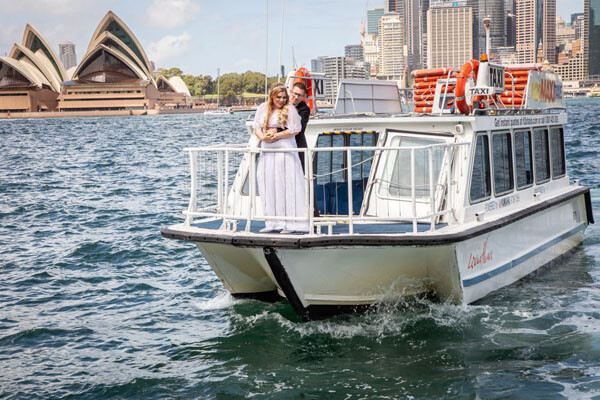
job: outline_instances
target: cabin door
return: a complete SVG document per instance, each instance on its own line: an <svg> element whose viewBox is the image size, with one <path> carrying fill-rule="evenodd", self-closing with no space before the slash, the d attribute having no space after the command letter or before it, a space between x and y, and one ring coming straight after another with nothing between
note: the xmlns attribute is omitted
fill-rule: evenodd
<svg viewBox="0 0 600 400"><path fill-rule="evenodd" d="M331 148L356 147L356 150L351 150L351 161L349 165L345 150L316 151L313 160L313 169L315 176L315 201L321 215L349 215L349 211L354 215L358 215L361 209L368 178L370 174L373 157L373 151L365 151L360 149L361 146L376 146L378 133L373 131L352 131L348 132L324 132L318 136L316 148ZM352 187L352 205L349 204L348 189L349 179Z"/></svg>

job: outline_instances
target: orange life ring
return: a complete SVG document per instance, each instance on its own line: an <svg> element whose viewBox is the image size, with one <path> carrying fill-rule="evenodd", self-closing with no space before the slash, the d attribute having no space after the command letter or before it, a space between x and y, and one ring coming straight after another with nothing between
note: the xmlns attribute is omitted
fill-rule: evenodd
<svg viewBox="0 0 600 400"><path fill-rule="evenodd" d="M479 66L479 60L472 59L464 64L457 76L456 86L454 91L455 95L456 106L459 111L463 114L467 115L471 113L472 108L472 104L467 104L465 95L467 79L472 73L475 79L476 79Z"/></svg>
<svg viewBox="0 0 600 400"><path fill-rule="evenodd" d="M304 82L307 88L306 93L306 100L305 100L309 107L312 113L314 109L314 104L313 95L314 97L313 88L313 83L312 79L306 79L311 77L310 73L305 67L301 67L296 71L295 75L296 79L295 78L294 83L300 82Z"/></svg>

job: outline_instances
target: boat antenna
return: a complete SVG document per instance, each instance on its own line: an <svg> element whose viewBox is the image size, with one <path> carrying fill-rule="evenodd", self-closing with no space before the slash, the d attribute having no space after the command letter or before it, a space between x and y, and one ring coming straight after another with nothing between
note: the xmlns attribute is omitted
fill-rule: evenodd
<svg viewBox="0 0 600 400"><path fill-rule="evenodd" d="M285 0L282 0L282 7L281 22L280 41L279 58L279 62L280 70L282 71L283 69L282 60L282 56L283 38L284 22ZM280 78L283 74L283 72L279 73L278 71L277 81L280 82Z"/></svg>
<svg viewBox="0 0 600 400"><path fill-rule="evenodd" d="M269 0L266 0L266 36L265 57L265 101L268 101L268 46L269 18Z"/></svg>

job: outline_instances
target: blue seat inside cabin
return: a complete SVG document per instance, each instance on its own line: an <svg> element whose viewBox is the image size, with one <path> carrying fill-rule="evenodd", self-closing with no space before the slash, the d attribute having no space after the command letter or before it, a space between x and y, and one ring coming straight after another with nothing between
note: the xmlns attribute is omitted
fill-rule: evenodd
<svg viewBox="0 0 600 400"><path fill-rule="evenodd" d="M347 182L328 182L330 183L319 184L315 185L316 200L320 214L341 215L348 215L348 187ZM352 193L353 197L352 206L353 215L358 215L361 207L364 195L364 191L368 178L352 180Z"/></svg>

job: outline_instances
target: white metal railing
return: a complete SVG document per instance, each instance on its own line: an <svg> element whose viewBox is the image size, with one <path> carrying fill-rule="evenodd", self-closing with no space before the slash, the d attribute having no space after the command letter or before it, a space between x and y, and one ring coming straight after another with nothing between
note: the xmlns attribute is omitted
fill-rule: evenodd
<svg viewBox="0 0 600 400"><path fill-rule="evenodd" d="M453 176L453 166L461 157L455 157L456 152L466 151L469 143L444 143L413 147L352 146L348 147L328 147L308 149L259 148L248 145L219 145L185 148L189 155L191 168L190 197L188 208L182 212L186 216L185 225L191 225L209 221L222 220L221 229L236 231L238 222L246 221L245 231L249 232L254 221L299 221L308 222L309 232L321 232L321 226L328 226L330 235L334 224L347 223L349 233L354 234L355 223L386 223L397 222L412 223L412 232L417 233L419 223L427 222L430 230L434 230L441 217L452 212L453 201L450 197L455 190L449 190L455 185L458 178ZM306 215L299 217L264 215L257 207L256 166L261 153L285 153L289 152L304 153L305 164L304 179L304 198ZM315 198L315 181L319 176L313 173L314 155L328 151L333 159L334 152L341 152L345 157L345 167L329 171L330 174L345 173L347 178L342 184L346 184L348 214L342 214L314 216ZM403 206L410 212L383 212L375 208L375 216L363 202L359 215L353 213L353 169L366 160L353 164L352 154L356 151L373 153L374 162L363 195L371 201L377 199ZM375 196L379 186L388 184L382 170L387 168L389 156L398 156L400 152L410 152L410 166L406 166L410 174L410 196ZM427 176L428 196L418 196L416 177L417 171L416 152L428 153L427 165L421 167L427 171L420 176ZM434 174L434 165L437 161L441 164L438 173ZM437 153L442 154L442 161L435 159Z"/></svg>

